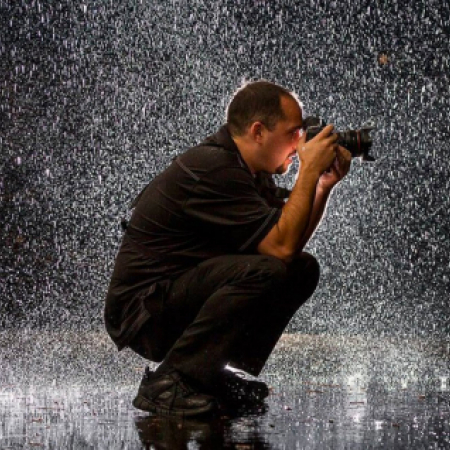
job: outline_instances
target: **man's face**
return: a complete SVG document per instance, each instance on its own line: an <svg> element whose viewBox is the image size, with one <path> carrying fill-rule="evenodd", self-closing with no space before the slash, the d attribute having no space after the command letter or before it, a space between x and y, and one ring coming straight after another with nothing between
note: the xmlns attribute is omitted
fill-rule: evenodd
<svg viewBox="0 0 450 450"><path fill-rule="evenodd" d="M272 131L266 130L262 153L261 155L264 159L264 165L269 173L278 174L284 174L288 171L293 159L297 155L296 148L302 134L302 113L299 104L294 100L288 97L281 97L281 105L286 118L278 122Z"/></svg>

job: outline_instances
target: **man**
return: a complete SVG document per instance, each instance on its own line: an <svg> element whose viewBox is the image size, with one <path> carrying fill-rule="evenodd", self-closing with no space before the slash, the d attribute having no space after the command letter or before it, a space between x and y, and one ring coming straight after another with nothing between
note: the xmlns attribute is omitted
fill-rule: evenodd
<svg viewBox="0 0 450 450"><path fill-rule="evenodd" d="M314 292L319 278L319 266L315 258L302 250L318 225L332 189L349 171L351 153L336 144L337 138L330 124L308 143L302 131L302 108L295 94L275 84L262 80L246 84L235 93L228 107L226 124L217 133L178 157L142 191L133 204L134 210L118 253L106 300L105 323L108 332L120 350L127 346L148 360L162 362L154 373L147 369L133 404L140 409L166 414L191 416L213 411L219 403L238 397L260 401L269 394L264 382L240 379L224 366L230 366L258 376L289 321L297 310ZM296 153L300 159L300 167L296 183L286 203L280 199L271 174L282 174L287 171Z"/></svg>

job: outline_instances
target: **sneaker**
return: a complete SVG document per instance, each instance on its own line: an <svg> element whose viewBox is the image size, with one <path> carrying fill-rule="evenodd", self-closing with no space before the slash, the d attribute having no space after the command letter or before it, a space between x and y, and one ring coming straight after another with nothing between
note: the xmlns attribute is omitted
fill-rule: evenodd
<svg viewBox="0 0 450 450"><path fill-rule="evenodd" d="M268 386L263 381L251 380L245 378L245 374L242 372L234 372L230 370L223 369L220 375L220 380L217 386L217 395L222 399L234 402L262 402L270 393Z"/></svg>
<svg viewBox="0 0 450 450"><path fill-rule="evenodd" d="M147 367L136 397L133 401L133 406L139 409L156 413L161 415L178 416L193 416L203 414L212 411L216 408L216 401L213 396L200 393L190 384L186 380L181 373L174 370L168 373L160 375L150 371Z"/></svg>

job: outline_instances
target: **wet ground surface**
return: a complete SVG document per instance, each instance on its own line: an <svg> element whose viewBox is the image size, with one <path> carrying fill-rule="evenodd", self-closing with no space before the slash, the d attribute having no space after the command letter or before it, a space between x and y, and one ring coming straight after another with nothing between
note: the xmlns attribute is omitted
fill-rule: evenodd
<svg viewBox="0 0 450 450"><path fill-rule="evenodd" d="M0 416L0 449L203 449L425 449L450 448L450 385L449 341L412 338L314 335L284 335L260 377L271 386L271 394L263 406L199 419L168 419L142 412L131 405L145 365L144 360L128 351L118 353L104 333L63 333L53 334L32 331L19 334L1 333Z"/></svg>

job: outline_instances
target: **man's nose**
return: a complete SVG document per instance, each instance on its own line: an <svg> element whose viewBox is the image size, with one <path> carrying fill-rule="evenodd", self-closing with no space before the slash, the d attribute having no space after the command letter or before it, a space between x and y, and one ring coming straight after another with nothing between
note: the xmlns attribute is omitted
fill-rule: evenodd
<svg viewBox="0 0 450 450"><path fill-rule="evenodd" d="M292 142L296 149L299 145L300 144L304 144L306 139L306 133L303 131L305 130L300 129L295 132L293 136Z"/></svg>
<svg viewBox="0 0 450 450"><path fill-rule="evenodd" d="M301 136L301 130L297 129L299 130L295 130L292 136L292 141L294 142L298 142Z"/></svg>

